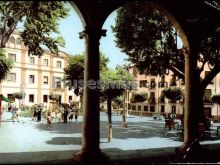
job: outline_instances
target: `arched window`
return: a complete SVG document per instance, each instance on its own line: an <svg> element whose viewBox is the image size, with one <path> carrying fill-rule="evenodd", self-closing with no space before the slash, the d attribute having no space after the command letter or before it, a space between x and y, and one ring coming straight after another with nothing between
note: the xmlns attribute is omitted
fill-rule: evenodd
<svg viewBox="0 0 220 165"><path fill-rule="evenodd" d="M16 44L21 45L21 38L17 38Z"/></svg>
<svg viewBox="0 0 220 165"><path fill-rule="evenodd" d="M14 37L10 37L9 40L9 42L15 44L15 38Z"/></svg>

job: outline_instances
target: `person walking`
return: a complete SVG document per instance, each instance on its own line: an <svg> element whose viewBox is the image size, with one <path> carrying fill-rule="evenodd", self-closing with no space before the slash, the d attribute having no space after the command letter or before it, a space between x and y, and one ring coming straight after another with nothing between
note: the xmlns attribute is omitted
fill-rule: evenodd
<svg viewBox="0 0 220 165"><path fill-rule="evenodd" d="M77 108L75 111L75 119L77 123L78 116L79 114L78 115L79 111Z"/></svg>
<svg viewBox="0 0 220 165"><path fill-rule="evenodd" d="M68 110L67 107L68 106L64 107L64 108L63 119L64 117L63 123L67 123Z"/></svg>
<svg viewBox="0 0 220 165"><path fill-rule="evenodd" d="M40 122L41 120L41 115L42 109L40 105L37 105L37 122Z"/></svg>

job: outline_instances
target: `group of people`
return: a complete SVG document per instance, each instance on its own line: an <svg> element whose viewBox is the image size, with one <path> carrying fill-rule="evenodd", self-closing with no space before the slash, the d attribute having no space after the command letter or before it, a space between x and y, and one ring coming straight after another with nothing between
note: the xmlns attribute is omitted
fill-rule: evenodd
<svg viewBox="0 0 220 165"><path fill-rule="evenodd" d="M78 108L74 105L72 107L66 106L62 106L60 109L60 113L59 111L56 115L55 112L51 111L50 110L46 112L46 115L47 127L51 127L52 121L55 117L59 118L60 120L60 117L63 121L63 123L67 123L68 118L71 122L72 121L74 117L76 121L76 123L78 118L79 112Z"/></svg>
<svg viewBox="0 0 220 165"><path fill-rule="evenodd" d="M34 111L33 118L32 120L38 122L42 121L41 120L41 116L43 108L43 106L38 104L35 104L33 107Z"/></svg>

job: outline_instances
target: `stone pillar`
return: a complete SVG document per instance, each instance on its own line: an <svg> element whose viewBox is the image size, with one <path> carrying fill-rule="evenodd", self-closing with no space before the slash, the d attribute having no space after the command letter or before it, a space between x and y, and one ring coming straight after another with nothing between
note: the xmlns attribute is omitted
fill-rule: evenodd
<svg viewBox="0 0 220 165"><path fill-rule="evenodd" d="M95 88L91 89L84 83L83 106L83 119L82 142L82 148L80 152L74 155L74 159L78 161L89 162L89 163L94 162L100 161L101 156L102 154L100 148L100 123L99 94L99 90ZM98 28L86 27L84 31L80 33L80 39L84 38L86 47L85 56L84 82L86 83L90 80L94 80L96 83L99 79L99 59L100 61L99 52L99 41L101 36L105 36L106 30L102 30Z"/></svg>
<svg viewBox="0 0 220 165"><path fill-rule="evenodd" d="M191 45L190 50L190 52L188 48L184 48L185 64L185 99L184 118L184 142L181 148L184 152L197 137L198 139L198 132L199 112L198 103L197 97L198 97L200 91L199 90L198 82L200 77L198 76L197 63L197 54L198 52L195 45Z"/></svg>

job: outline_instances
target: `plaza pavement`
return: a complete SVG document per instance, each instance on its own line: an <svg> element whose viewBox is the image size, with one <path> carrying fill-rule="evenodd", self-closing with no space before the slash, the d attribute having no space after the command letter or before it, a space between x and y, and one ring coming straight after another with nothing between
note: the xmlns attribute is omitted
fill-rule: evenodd
<svg viewBox="0 0 220 165"><path fill-rule="evenodd" d="M30 117L19 117L19 122L11 122L11 113L7 112L3 112L2 120L0 128L0 164L37 163L64 164L62 163L69 164L73 163L72 159L72 155L81 149L81 140L82 116L79 117L77 122L74 120L67 123L57 122L52 122L52 128L47 128L45 118L40 122L34 122ZM164 129L164 121L160 120L155 120L151 117L144 117L129 115L127 118L128 128L121 128L121 120L122 116L118 116L114 113L112 117L113 127L113 137L112 142L108 143L107 138L108 132L107 117L106 113L102 112L100 114L100 147L104 153L106 153L110 158L112 164L125 164L140 163L144 164L151 163L171 163L175 161L174 155L175 153L175 148L181 146L183 139L183 135L181 130L172 130ZM217 136L213 131L211 136L202 138L201 144L205 145L211 149L218 150L220 143L220 136ZM213 155L210 160L214 162L219 161Z"/></svg>

